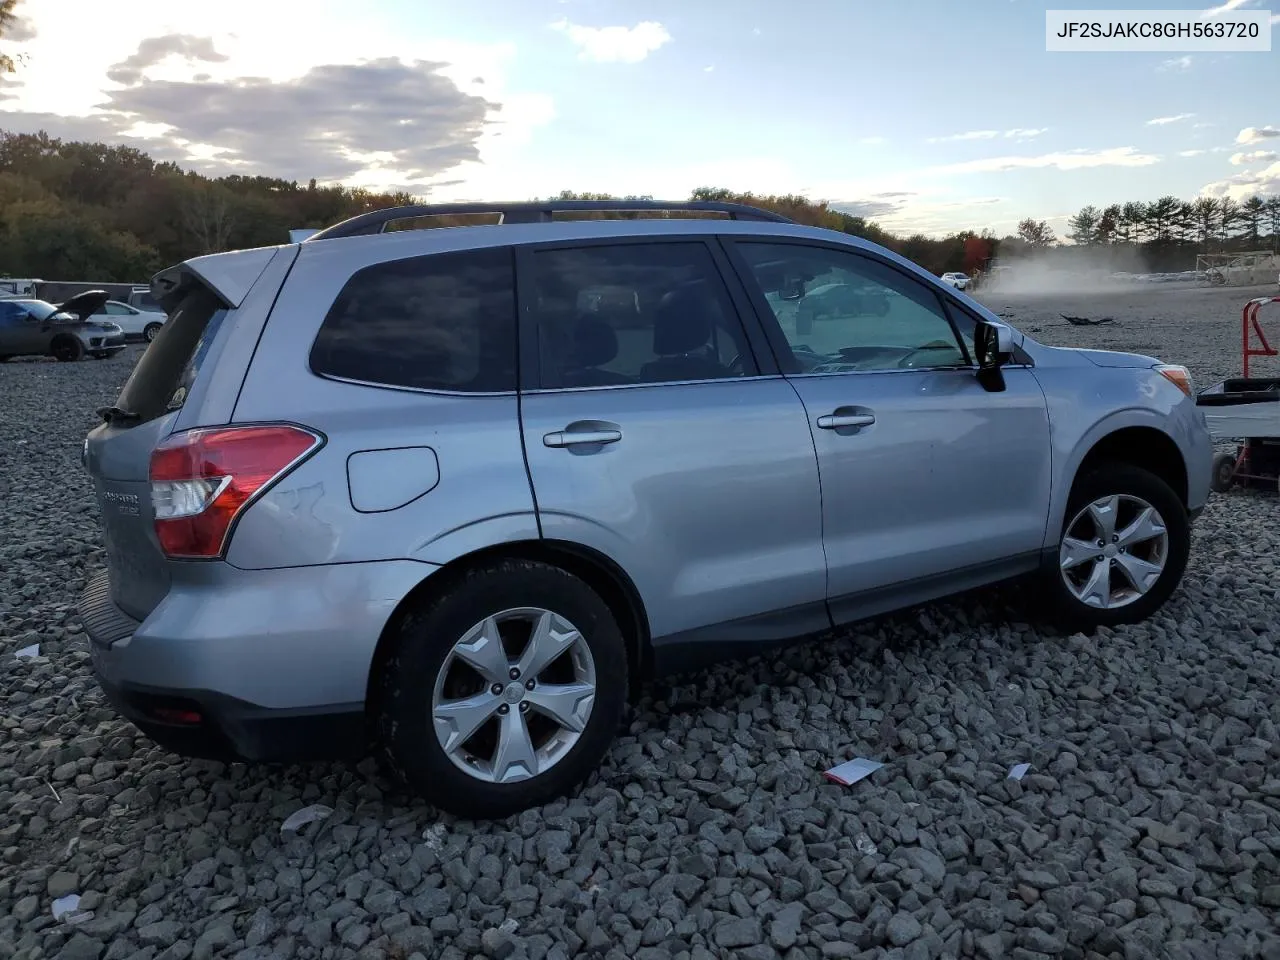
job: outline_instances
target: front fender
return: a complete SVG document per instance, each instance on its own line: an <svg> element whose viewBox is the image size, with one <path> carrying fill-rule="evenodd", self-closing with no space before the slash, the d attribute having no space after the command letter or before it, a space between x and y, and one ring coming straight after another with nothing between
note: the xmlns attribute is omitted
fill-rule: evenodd
<svg viewBox="0 0 1280 960"><path fill-rule="evenodd" d="M1194 402L1153 369L1114 369L1105 371L1104 379L1080 378L1078 370L1063 367L1059 370L1036 370L1049 402L1053 455L1055 467L1045 538L1045 548L1055 545L1063 523L1071 488L1087 455L1107 436L1128 428L1148 428L1168 437L1181 455L1187 475L1189 509L1196 510L1207 498L1212 446L1202 418Z"/></svg>

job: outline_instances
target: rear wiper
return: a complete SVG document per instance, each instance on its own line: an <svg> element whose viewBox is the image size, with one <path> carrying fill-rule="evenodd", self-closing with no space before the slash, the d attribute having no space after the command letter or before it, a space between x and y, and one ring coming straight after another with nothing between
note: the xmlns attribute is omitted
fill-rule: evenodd
<svg viewBox="0 0 1280 960"><path fill-rule="evenodd" d="M140 414L122 408L117 406L110 406L97 409L97 413L106 423L121 422L129 422L141 419Z"/></svg>

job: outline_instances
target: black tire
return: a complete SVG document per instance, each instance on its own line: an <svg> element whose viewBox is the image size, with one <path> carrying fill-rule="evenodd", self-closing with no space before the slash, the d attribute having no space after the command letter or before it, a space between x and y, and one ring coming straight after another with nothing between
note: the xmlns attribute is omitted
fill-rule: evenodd
<svg viewBox="0 0 1280 960"><path fill-rule="evenodd" d="M149 343L153 341L162 328L162 325L158 323L150 323L144 328L143 335L145 342Z"/></svg>
<svg viewBox="0 0 1280 960"><path fill-rule="evenodd" d="M73 336L65 335L56 337L50 345L50 355L60 362L76 362L81 360L85 354L84 342Z"/></svg>
<svg viewBox="0 0 1280 960"><path fill-rule="evenodd" d="M1180 582L1188 561L1190 542L1190 522L1185 506L1165 482L1147 470L1121 463L1105 463L1078 478L1070 494L1059 539L1059 547L1046 562L1041 572L1041 585L1055 623L1068 629L1089 630L1097 627L1136 623L1147 619L1167 601ZM1090 504L1103 498L1116 495L1136 497L1155 508L1164 522L1168 537L1163 569L1146 593L1121 606L1108 609L1091 606L1078 599L1068 588L1059 565L1061 543L1076 516Z"/></svg>
<svg viewBox="0 0 1280 960"><path fill-rule="evenodd" d="M408 787L441 810L469 819L502 818L568 795L598 768L619 728L628 693L628 660L625 640L610 607L584 582L555 566L535 561L506 560L467 572L401 625L394 650L384 668L375 716L378 747L385 763ZM508 784L486 782L462 770L446 753L437 737L432 716L432 699L438 678L455 643L480 621L503 611L521 607L539 607L567 617L582 635L594 661L596 690L591 712L577 742L546 772Z"/></svg>
<svg viewBox="0 0 1280 960"><path fill-rule="evenodd" d="M1212 465L1211 482L1211 490L1221 493L1230 489L1233 485L1237 459L1235 455L1230 453L1219 453L1214 456Z"/></svg>

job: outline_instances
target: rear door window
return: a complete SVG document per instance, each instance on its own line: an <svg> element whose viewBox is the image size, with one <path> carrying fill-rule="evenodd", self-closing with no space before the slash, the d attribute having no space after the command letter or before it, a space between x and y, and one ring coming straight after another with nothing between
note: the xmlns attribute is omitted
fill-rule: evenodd
<svg viewBox="0 0 1280 960"><path fill-rule="evenodd" d="M722 379L753 376L758 372L743 326L710 251L702 241L665 241L640 243L598 244L538 250L531 255L533 313L537 323L540 382L542 389L566 389Z"/></svg>
<svg viewBox="0 0 1280 960"><path fill-rule="evenodd" d="M453 392L512 393L516 388L516 320L513 257L511 249L502 247L424 256L372 265L355 273L341 291L326 316L310 353L311 368L316 374L372 384Z"/></svg>

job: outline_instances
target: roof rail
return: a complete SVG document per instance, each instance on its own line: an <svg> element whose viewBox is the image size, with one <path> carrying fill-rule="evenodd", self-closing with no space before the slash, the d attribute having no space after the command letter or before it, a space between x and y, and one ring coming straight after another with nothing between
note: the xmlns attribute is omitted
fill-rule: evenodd
<svg viewBox="0 0 1280 960"><path fill-rule="evenodd" d="M649 200L553 200L503 203L479 203L406 205L371 211L351 218L314 233L303 241L383 233L389 223L431 216L454 216L498 213L502 224L551 222L556 212L631 212L644 211L717 212L727 214L730 219L793 223L790 219L774 212L744 204L715 201L688 201L668 202Z"/></svg>

